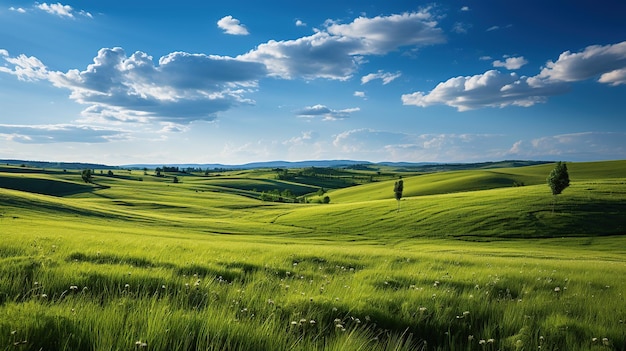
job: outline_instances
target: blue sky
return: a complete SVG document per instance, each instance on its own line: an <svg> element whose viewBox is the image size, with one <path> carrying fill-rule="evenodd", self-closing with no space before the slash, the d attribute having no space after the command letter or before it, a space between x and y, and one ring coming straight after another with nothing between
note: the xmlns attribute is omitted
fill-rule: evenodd
<svg viewBox="0 0 626 351"><path fill-rule="evenodd" d="M140 163L241 163L278 160L354 159L367 161L470 162L516 159L583 161L626 159L626 5L623 1L520 1L482 0L425 2L419 1L202 1L122 1L116 0L45 2L0 0L0 158L103 163L113 165Z"/></svg>

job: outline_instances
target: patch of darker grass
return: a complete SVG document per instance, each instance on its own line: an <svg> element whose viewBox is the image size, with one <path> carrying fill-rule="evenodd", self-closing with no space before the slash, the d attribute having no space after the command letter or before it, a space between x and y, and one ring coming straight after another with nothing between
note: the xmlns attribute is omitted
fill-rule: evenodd
<svg viewBox="0 0 626 351"><path fill-rule="evenodd" d="M8 344L13 346L12 350L90 350L93 346L92 341L88 336L94 334L90 331L86 330L85 326L65 316L53 315L46 312L40 312L33 319L36 323L30 323L27 325L22 325L10 335ZM4 322L0 322L0 329L5 330L14 330L10 319ZM6 340L7 337L3 336L0 340ZM8 346L5 350L9 350Z"/></svg>
<svg viewBox="0 0 626 351"><path fill-rule="evenodd" d="M41 262L32 258L22 257L11 257L0 260L0 279L4 283L0 285L0 306L11 299L15 299L28 297L34 293L34 277L41 267Z"/></svg>
<svg viewBox="0 0 626 351"><path fill-rule="evenodd" d="M180 266L175 269L175 273L179 275L192 276L196 277L199 279L208 278L212 278L218 280L222 280L230 282L237 280L242 280L245 272L229 269L233 267L226 266L225 269L217 269L212 267L194 264L191 265Z"/></svg>
<svg viewBox="0 0 626 351"><path fill-rule="evenodd" d="M300 266L314 269L329 274L334 274L344 272L351 272L364 269L367 266L359 262L358 264L356 259L353 261L337 259L329 259L318 256L294 256L291 260L293 266Z"/></svg>
<svg viewBox="0 0 626 351"><path fill-rule="evenodd" d="M15 190L46 195L57 196L65 196L94 191L94 186L89 185L46 179L23 177L0 177L0 187Z"/></svg>
<svg viewBox="0 0 626 351"><path fill-rule="evenodd" d="M159 263L157 264L147 259L141 257L125 256L121 256L109 254L102 254L98 253L94 254L88 254L80 252L76 252L71 254L67 257L67 261L72 262L88 262L96 264L126 265L141 268L147 268L160 267L171 268L174 266L170 264Z"/></svg>
<svg viewBox="0 0 626 351"><path fill-rule="evenodd" d="M11 246L4 245L0 245L0 259L3 258L22 256L26 255L26 251L24 249Z"/></svg>

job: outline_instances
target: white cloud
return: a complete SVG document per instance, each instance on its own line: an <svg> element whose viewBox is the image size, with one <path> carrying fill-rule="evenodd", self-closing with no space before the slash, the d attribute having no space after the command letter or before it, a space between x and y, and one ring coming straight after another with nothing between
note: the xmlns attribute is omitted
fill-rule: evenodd
<svg viewBox="0 0 626 351"><path fill-rule="evenodd" d="M615 77L619 82L620 71L626 68L626 41L615 44L602 46L598 45L589 46L580 52L572 53L568 51L562 53L556 62L548 61L538 76L538 78L545 79L552 81L562 81L569 82L585 80L600 77L600 82L612 84L611 77Z"/></svg>
<svg viewBox="0 0 626 351"><path fill-rule="evenodd" d="M362 98L366 98L366 96L365 92L361 91L355 91L353 94L353 96Z"/></svg>
<svg viewBox="0 0 626 351"><path fill-rule="evenodd" d="M13 66L13 68L4 66L0 66L0 72L8 73L16 76L19 80L26 81L35 81L47 78L48 74L47 67L38 59L32 56L28 57L22 54L16 57L10 57L7 50L0 50L0 57Z"/></svg>
<svg viewBox="0 0 626 351"><path fill-rule="evenodd" d="M490 27L485 31L494 31L500 29L500 27L496 25L491 27Z"/></svg>
<svg viewBox="0 0 626 351"><path fill-rule="evenodd" d="M373 18L359 17L349 24L340 24L331 22L327 29L328 33L337 36L360 39L361 46L355 54L384 54L404 46L421 46L441 43L445 41L442 30L437 27L437 22L429 11L429 8L421 11L387 16L378 16Z"/></svg>
<svg viewBox="0 0 626 351"><path fill-rule="evenodd" d="M527 64L528 62L524 57L520 56L521 57L509 57L504 60L506 61L503 61L497 60L493 62L493 67L503 67L509 70L516 70Z"/></svg>
<svg viewBox="0 0 626 351"><path fill-rule="evenodd" d="M342 152L361 153L370 153L383 151L388 145L406 142L407 135L402 133L390 132L364 128L346 131L336 135L333 141L333 146L340 149Z"/></svg>
<svg viewBox="0 0 626 351"><path fill-rule="evenodd" d="M626 84L626 68L622 68L622 69L613 70L613 71L605 73L601 75L598 81L602 83L606 83L614 86L624 84Z"/></svg>
<svg viewBox="0 0 626 351"><path fill-rule="evenodd" d="M323 117L323 120L335 120L348 118L351 114L360 111L360 108L349 108L345 109L337 110L332 109L324 105L319 104L312 106L308 106L296 112L297 117L308 118Z"/></svg>
<svg viewBox="0 0 626 351"><path fill-rule="evenodd" d="M0 72L10 73L23 80L47 80L57 87L69 89L71 93L70 98L78 103L90 105L82 114L86 117L93 116L117 121L146 122L152 120L181 124L185 124L195 120L213 121L217 112L224 111L236 105L253 103L243 96L256 89L258 79L266 75L266 70L262 64L243 61L227 57L177 52L169 54L159 59L158 65L154 64L152 57L142 52L136 52L128 58L122 48L100 49L93 62L83 72L76 69L65 72L50 71L37 58L20 55L16 59L4 54L0 57L15 67L1 67Z"/></svg>
<svg viewBox="0 0 626 351"><path fill-rule="evenodd" d="M306 27L307 25L306 23L299 19L298 19L295 21L295 25L299 27Z"/></svg>
<svg viewBox="0 0 626 351"><path fill-rule="evenodd" d="M0 124L0 137L6 140L22 143L35 144L43 144L65 142L96 143L101 143L113 140L125 139L128 132L121 130L117 130L106 128L99 128L90 126L78 125L69 125L65 124L59 125L12 125Z"/></svg>
<svg viewBox="0 0 626 351"><path fill-rule="evenodd" d="M161 131L157 132L163 134L172 133L180 133L185 132L189 130L189 127L187 126L169 122L164 122L160 124L162 125Z"/></svg>
<svg viewBox="0 0 626 351"><path fill-rule="evenodd" d="M333 36L321 31L310 36L288 41L271 41L262 44L252 51L238 57L243 60L263 63L267 68L271 76L287 79L301 78L310 80L322 78L327 79L347 80L356 69L359 61L358 57L351 55L362 46L357 39Z"/></svg>
<svg viewBox="0 0 626 351"><path fill-rule="evenodd" d="M456 22L453 26L452 28L452 32L459 34L462 34L467 33L470 28L472 28L472 25L470 24L460 22Z"/></svg>
<svg viewBox="0 0 626 351"><path fill-rule="evenodd" d="M52 4L43 3L41 4L36 4L36 8L37 8L50 14L62 17L74 18L74 14L75 12L73 8L69 5L64 5L60 3ZM88 12L81 10L79 14L86 17L92 17L92 15Z"/></svg>
<svg viewBox="0 0 626 351"><path fill-rule="evenodd" d="M222 29L225 33L233 35L248 35L249 33L246 27L241 24L239 20L232 17L232 16L228 15L220 19L217 23L218 27Z"/></svg>
<svg viewBox="0 0 626 351"><path fill-rule="evenodd" d="M159 58L157 65L147 53L137 52L128 57L122 48L103 48L84 70L74 69L63 72L51 70L36 57L21 55L12 58L5 50L0 52L0 57L6 64L0 66L0 72L15 75L19 80L32 81L43 80L51 82L54 86L70 90L70 99L87 106L82 114L85 121L149 123L154 122L169 122L181 125L197 120L210 121L216 118L216 114L237 105L254 103L245 96L257 89L259 79L270 76L288 79L327 79L348 80L365 60L363 55L380 55L405 47L413 49L424 46L443 42L445 38L434 17L426 9L421 11L373 18L360 17L347 24L328 21L325 28L312 35L293 40L265 42L250 52L235 58L221 56L175 52ZM37 5L40 9L60 16L71 17L76 13L69 5L43 3ZM239 22L230 15L220 20L222 28L236 32L241 30ZM327 119L345 118L357 109L330 110L323 116ZM385 85L397 78L399 74L378 72L364 80L380 79Z"/></svg>
<svg viewBox="0 0 626 351"><path fill-rule="evenodd" d="M528 107L541 102L545 102L549 96L561 94L568 90L567 82L579 81L597 78L599 82L614 85L624 84L626 80L626 41L614 45L598 46L591 46L578 53L564 52L556 62L549 61L539 74L533 77L519 76L515 73L505 74L495 70L472 76L456 77L440 83L428 93L418 92L402 95L403 104L424 107L438 104L442 104L454 107L461 111L485 107L503 107L512 105ZM515 67L523 61L518 58L510 63L510 67Z"/></svg>
<svg viewBox="0 0 626 351"><path fill-rule="evenodd" d="M304 131L306 132L302 132L299 136L291 138L281 143L284 145L291 145L289 146L298 145L303 145L309 143L318 138L318 134L312 131Z"/></svg>
<svg viewBox="0 0 626 351"><path fill-rule="evenodd" d="M394 73L384 72L380 70L376 73L371 73L361 78L361 83L364 84L376 79L379 79L383 81L383 85L385 85L400 77L402 73L398 72Z"/></svg>
<svg viewBox="0 0 626 351"><path fill-rule="evenodd" d="M452 78L445 82L440 83L429 93L418 92L402 95L403 105L413 105L423 107L439 104L444 104L456 108L460 111L464 111L484 107L503 107L512 105L528 107L540 102L544 102L548 96L559 94L563 92L565 88L562 84L536 85L534 81L526 77L521 77L514 73L504 74L496 70L491 70L479 75Z"/></svg>
<svg viewBox="0 0 626 351"><path fill-rule="evenodd" d="M14 7L10 7L9 9L10 11L14 11L20 13L26 13L26 10L25 9L20 7L16 8Z"/></svg>
<svg viewBox="0 0 626 351"><path fill-rule="evenodd" d="M427 9L419 12L407 13L401 15L381 16L373 18L360 17L348 24L341 24L328 20L326 30L319 30L312 35L293 40L279 41L270 41L239 57L244 60L263 62L272 76L288 79L300 78L307 79L316 79L320 78L342 80L349 79L363 60L363 55L380 55L405 47L418 47L445 42L443 33Z"/></svg>
<svg viewBox="0 0 626 351"><path fill-rule="evenodd" d="M466 12L466 11L470 11L470 8L467 6L463 6L461 9L461 11Z"/></svg>
<svg viewBox="0 0 626 351"><path fill-rule="evenodd" d="M475 160L482 160L499 157L506 151L493 146L501 142L502 136L483 134L414 134L384 131L364 128L351 130L336 135L333 141L333 146L346 157L362 158L371 160L412 161L467 162Z"/></svg>
<svg viewBox="0 0 626 351"><path fill-rule="evenodd" d="M585 132L542 137L530 140L520 140L513 145L507 153L515 157L524 158L573 161L592 160L622 159L626 158L626 146L623 141L626 140L626 133L618 132Z"/></svg>

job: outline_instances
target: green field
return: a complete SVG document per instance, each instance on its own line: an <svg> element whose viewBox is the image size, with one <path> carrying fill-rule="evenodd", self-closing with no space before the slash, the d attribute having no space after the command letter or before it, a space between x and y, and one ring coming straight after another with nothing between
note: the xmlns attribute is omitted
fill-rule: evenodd
<svg viewBox="0 0 626 351"><path fill-rule="evenodd" d="M555 201L545 180L554 164L432 172L381 170L292 170L282 175L275 170L226 171L211 175L184 173L155 176L152 172L117 170L109 177L96 170L93 184L83 183L79 172L0 166L0 350L575 350L626 350L626 160L589 163L568 163L571 184ZM288 190L300 203L261 201L263 192ZM404 196L399 205L393 197L393 183L401 175L404 181ZM330 204L318 204L320 187L330 199Z"/></svg>

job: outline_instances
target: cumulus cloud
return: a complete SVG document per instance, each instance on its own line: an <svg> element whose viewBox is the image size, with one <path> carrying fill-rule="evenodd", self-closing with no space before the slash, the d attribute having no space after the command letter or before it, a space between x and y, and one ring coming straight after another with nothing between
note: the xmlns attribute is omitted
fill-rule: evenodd
<svg viewBox="0 0 626 351"><path fill-rule="evenodd" d="M4 66L0 66L0 72L8 73L16 76L19 80L26 81L35 81L47 78L48 74L47 68L38 58L31 56L29 57L22 54L16 57L10 57L8 51L0 49L0 58L2 58L9 64L13 66L13 68Z"/></svg>
<svg viewBox="0 0 626 351"><path fill-rule="evenodd" d="M118 140L126 138L127 132L119 130L91 127L93 126L69 125L12 125L0 124L0 138L7 140L21 143L36 144L41 144L65 142L96 143L100 143L107 142L114 139Z"/></svg>
<svg viewBox="0 0 626 351"><path fill-rule="evenodd" d="M384 54L404 46L420 46L441 43L445 40L441 29L437 27L437 22L427 8L423 11L385 16L378 16L373 18L359 17L349 24L342 24L331 22L327 29L328 33L337 36L360 39L361 46L356 54Z"/></svg>
<svg viewBox="0 0 626 351"><path fill-rule="evenodd" d="M20 7L16 8L12 6L12 7L9 8L10 11L14 11L20 13L26 13L26 10L25 9Z"/></svg>
<svg viewBox="0 0 626 351"><path fill-rule="evenodd" d="M601 75L598 81L602 83L606 83L614 86L624 84L626 84L626 68L621 68L623 69L618 69Z"/></svg>
<svg viewBox="0 0 626 351"><path fill-rule="evenodd" d="M229 15L220 19L217 23L218 27L222 29L225 33L233 35L248 35L249 33L246 27L240 23L240 21L236 19Z"/></svg>
<svg viewBox="0 0 626 351"><path fill-rule="evenodd" d="M418 92L402 95L403 104L424 107L433 105L442 104L454 107L461 111L485 107L503 107L513 105L526 107L546 101L548 97L566 92L568 88L567 83L597 78L598 82L613 85L618 85L626 83L626 41L617 44L602 46L590 46L577 53L566 52L562 53L556 62L549 61L539 74L532 77L520 76L515 73L504 74L496 70L490 70L482 74L471 76L459 76L440 83L428 93ZM515 60L514 64L519 64L521 60Z"/></svg>
<svg viewBox="0 0 626 351"><path fill-rule="evenodd" d="M519 77L516 73L504 74L494 69L481 74L470 76L459 76L438 84L435 88L428 93L418 92L402 95L402 101L404 105L412 105L424 107L440 104L444 104L456 108L460 111L465 111L485 107L503 107L512 105L527 107L546 100L550 96L563 93L566 87L561 84L555 84L541 85L536 81L523 76Z"/></svg>
<svg viewBox="0 0 626 351"><path fill-rule="evenodd" d="M346 80L350 78L366 55L381 55L405 47L420 47L444 42L445 38L434 17L426 9L418 12L406 13L400 15L380 16L372 18L359 17L349 24L342 24L332 21L328 21L324 30L319 30L312 35L293 40L277 41L272 40L239 57L239 59L264 63L272 76L288 79L302 78L307 79L323 78L327 79Z"/></svg>
<svg viewBox="0 0 626 351"><path fill-rule="evenodd" d="M269 41L238 57L233 57L175 52L159 58L157 62L147 53L136 52L129 56L120 48L102 48L85 69L71 69L65 72L52 70L35 57L23 55L13 57L5 50L0 50L1 72L11 74L24 81L49 81L56 87L68 89L72 100L87 106L82 113L85 121L93 120L113 122L169 122L183 125L193 121L212 121L218 113L238 105L254 103L246 96L258 89L258 81L266 76L287 79L323 79L346 80L352 77L368 55L380 55L403 48L413 49L446 41L443 32L428 8L420 11L372 18L359 17L349 23L327 21L323 29L309 36L283 41ZM43 3L37 5L39 9L64 17L73 17L77 12L69 5ZM226 16L219 21L219 26L232 34L243 34L248 32L233 16ZM328 120L345 118L359 108L339 110L328 109L322 116ZM379 78L385 85L397 78L399 74L379 72L365 77L365 82ZM310 111L303 111L302 116L312 116Z"/></svg>
<svg viewBox="0 0 626 351"><path fill-rule="evenodd" d="M493 67L503 67L507 69L508 70L516 70L527 64L529 62L522 56L518 57L509 57L504 60L506 61L497 60L493 62Z"/></svg>
<svg viewBox="0 0 626 351"><path fill-rule="evenodd" d="M365 92L361 91L355 91L353 94L353 96L362 98L366 98L366 96Z"/></svg>
<svg viewBox="0 0 626 351"><path fill-rule="evenodd" d="M262 44L252 51L238 57L240 59L255 62L262 62L267 68L271 76L286 79L302 78L307 80L322 78L327 79L348 80L357 67L359 59L350 55L360 47L360 43L356 39L333 36L323 32L318 32L313 35L294 40L282 41L271 41Z"/></svg>
<svg viewBox="0 0 626 351"><path fill-rule="evenodd" d="M307 25L306 23L299 19L298 19L295 21L295 25L299 27L306 27Z"/></svg>
<svg viewBox="0 0 626 351"><path fill-rule="evenodd" d="M263 64L243 61L227 57L177 52L159 58L158 65L154 64L152 57L142 52L137 52L128 57L122 48L106 48L99 51L92 64L82 71L75 69L66 72L50 71L38 59L21 55L15 58L4 55L4 60L12 64L14 68L2 67L0 71L12 74L23 80L47 80L57 87L69 89L71 99L82 104L90 105L84 112L85 116L102 115L112 120L139 122L153 120L183 124L196 120L213 121L217 112L224 111L236 105L252 103L243 96L256 88L258 79L267 74Z"/></svg>
<svg viewBox="0 0 626 351"><path fill-rule="evenodd" d="M296 112L297 117L308 118L323 117L323 120L335 120L348 118L351 114L360 111L360 108L349 108L345 109L337 110L332 109L324 105L319 104L312 106L308 106Z"/></svg>
<svg viewBox="0 0 626 351"><path fill-rule="evenodd" d="M61 17L75 18L74 17L75 10L69 5L64 5L60 3L52 4L43 3L41 4L37 4L35 7L47 13ZM78 12L81 16L92 17L92 15L88 12L82 10Z"/></svg>
<svg viewBox="0 0 626 351"><path fill-rule="evenodd" d="M623 77L623 72L620 74L626 67L626 41L615 44L602 46L598 45L589 46L579 52L573 53L569 51L563 52L559 57L557 61L548 61L538 76L538 78L545 79L552 81L562 81L569 82L580 81L594 78L600 76L601 82L604 83L613 84L620 81L620 77ZM613 77L617 81L612 81Z"/></svg>
<svg viewBox="0 0 626 351"><path fill-rule="evenodd" d="M376 73L371 73L366 75L361 78L361 84L365 84L373 80L378 79L382 80L383 84L384 85L385 85L400 77L401 73L400 72L392 73L388 72L384 72L380 70Z"/></svg>

